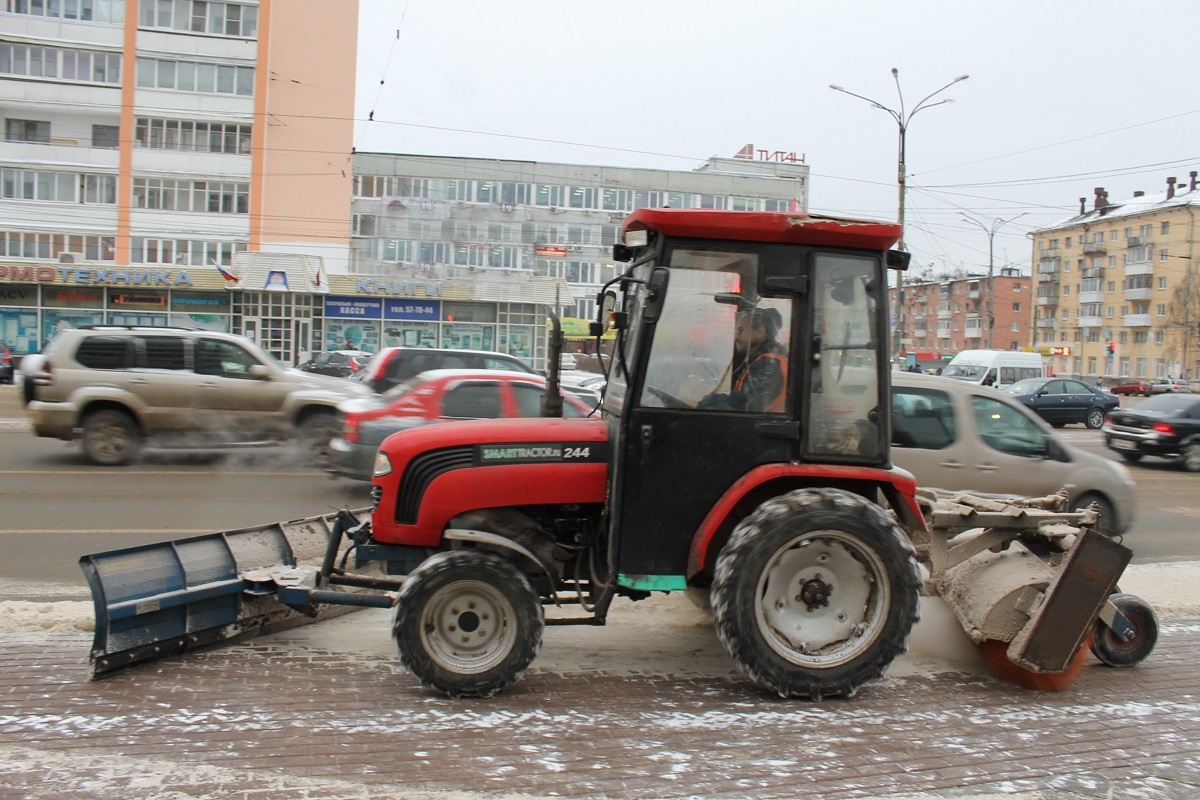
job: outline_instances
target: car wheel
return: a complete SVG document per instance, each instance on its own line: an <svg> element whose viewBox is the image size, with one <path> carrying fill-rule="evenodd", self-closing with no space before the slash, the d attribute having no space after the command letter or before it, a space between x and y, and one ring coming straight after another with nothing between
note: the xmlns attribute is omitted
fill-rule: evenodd
<svg viewBox="0 0 1200 800"><path fill-rule="evenodd" d="M1200 443L1193 442L1184 448L1180 463L1189 472L1200 472Z"/></svg>
<svg viewBox="0 0 1200 800"><path fill-rule="evenodd" d="M1143 458L1143 454L1136 452L1121 451L1120 454L1124 460L1130 463L1137 463Z"/></svg>
<svg viewBox="0 0 1200 800"><path fill-rule="evenodd" d="M1085 421L1086 427L1093 430L1100 429L1103 425L1105 417L1105 413L1103 409L1099 408L1094 408L1089 411Z"/></svg>
<svg viewBox="0 0 1200 800"><path fill-rule="evenodd" d="M318 468L323 468L331 460L330 442L339 432L338 418L333 413L316 413L305 418L297 425L297 442L301 449L303 457Z"/></svg>
<svg viewBox="0 0 1200 800"><path fill-rule="evenodd" d="M1118 535L1115 529L1115 516L1112 504L1098 493L1090 492L1079 496L1071 505L1071 511L1078 511L1087 509L1094 503L1098 506L1099 519L1095 530L1106 536L1111 537Z"/></svg>
<svg viewBox="0 0 1200 800"><path fill-rule="evenodd" d="M84 455L92 463L103 466L118 466L127 464L135 458L141 447L141 434L134 420L128 413L111 409L103 409L90 414L83 420L81 439L81 444Z"/></svg>
<svg viewBox="0 0 1200 800"><path fill-rule="evenodd" d="M1056 429L1060 429L1064 427L1066 423L1060 421L1056 421L1051 423L1052 427Z"/></svg>

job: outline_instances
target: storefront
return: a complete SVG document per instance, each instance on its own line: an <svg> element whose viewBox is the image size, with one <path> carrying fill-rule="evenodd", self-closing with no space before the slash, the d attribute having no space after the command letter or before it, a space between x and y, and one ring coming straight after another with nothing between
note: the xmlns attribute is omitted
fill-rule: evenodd
<svg viewBox="0 0 1200 800"><path fill-rule="evenodd" d="M558 297L570 297L569 289L558 279L519 275L507 280L491 277L486 281L459 279L431 282L340 276L312 282L309 275L288 275L286 270L271 270L264 279L227 277L217 270L173 269L101 269L86 267L25 266L0 263L0 338L19 356L38 351L56 332L67 327L104 324L189 327L247 335L284 363L297 363L314 350L359 349L374 352L387 346L438 347L500 351L514 355L540 370L546 365L545 318Z"/></svg>

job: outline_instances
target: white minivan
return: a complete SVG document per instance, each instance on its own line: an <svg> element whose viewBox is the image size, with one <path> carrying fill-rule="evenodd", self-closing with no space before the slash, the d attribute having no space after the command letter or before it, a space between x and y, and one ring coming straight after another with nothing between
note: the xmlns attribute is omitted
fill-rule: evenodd
<svg viewBox="0 0 1200 800"><path fill-rule="evenodd" d="M1001 389L1022 379L1047 377L1041 354L1030 352L988 349L960 351L943 370L942 376L970 382Z"/></svg>

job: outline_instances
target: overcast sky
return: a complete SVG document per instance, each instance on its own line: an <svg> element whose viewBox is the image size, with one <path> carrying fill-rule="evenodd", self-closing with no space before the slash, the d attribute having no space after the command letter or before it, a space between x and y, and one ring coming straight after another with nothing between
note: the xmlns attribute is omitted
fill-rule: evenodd
<svg viewBox="0 0 1200 800"><path fill-rule="evenodd" d="M811 168L810 212L894 219L897 215L897 122L869 103L828 88L831 83L900 111L892 68L897 69L907 111L961 74L971 77L934 97L954 102L922 109L908 120L907 242L916 267L987 269L989 239L983 229L961 219L964 211L986 225L1024 215L1000 228L995 238L995 263L1030 270L1030 230L1071 217L1098 186L1114 201L1164 191L1168 175L1183 181L1200 165L1200 92L1197 88L1196 36L1200 33L1200 1L1160 0L1138 4L1105 0L1008 0L990 3L941 0L769 0L721 4L706 0L360 0L356 149L366 151L690 170L712 155L730 157L745 145L800 154Z"/></svg>

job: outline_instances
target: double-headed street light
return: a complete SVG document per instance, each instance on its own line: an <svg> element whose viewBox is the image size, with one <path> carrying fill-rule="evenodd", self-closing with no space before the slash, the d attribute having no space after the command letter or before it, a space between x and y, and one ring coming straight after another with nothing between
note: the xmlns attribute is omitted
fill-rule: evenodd
<svg viewBox="0 0 1200 800"><path fill-rule="evenodd" d="M952 102L952 99L943 99L936 102L928 102L953 85L968 79L969 75L961 75L924 98L910 110L906 110L898 75L898 69L894 68L891 71L896 85L899 101L899 110L888 107L879 102L847 90L840 86L831 84L830 88L868 102L874 107L887 112L897 123L899 131L898 166L898 222L901 227L901 234L898 246L901 250L905 249L904 235L905 213L905 198L907 171L906 162L906 133L910 121L920 110ZM897 270L896 277L897 294L894 357L899 354L904 336L904 310L903 273Z"/></svg>
<svg viewBox="0 0 1200 800"><path fill-rule="evenodd" d="M1004 225L1014 221L1029 212L1024 212L1008 219L994 218L989 225L963 212L959 212L963 219L982 229L988 237L988 265L986 295L986 346L990 350L993 346L994 312L994 238L998 230Z"/></svg>

